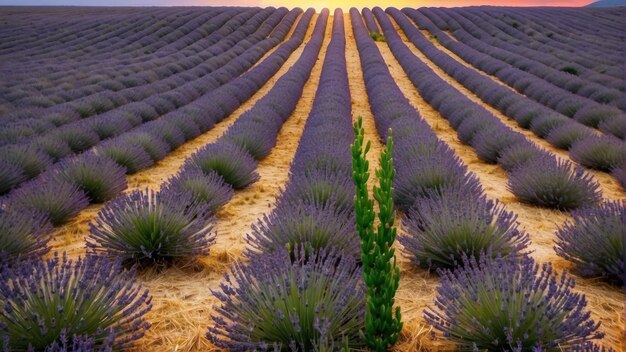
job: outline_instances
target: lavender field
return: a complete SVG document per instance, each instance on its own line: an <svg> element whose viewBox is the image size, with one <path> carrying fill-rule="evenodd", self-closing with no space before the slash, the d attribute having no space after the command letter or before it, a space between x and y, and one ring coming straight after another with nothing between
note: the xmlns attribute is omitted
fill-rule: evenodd
<svg viewBox="0 0 626 352"><path fill-rule="evenodd" d="M626 351L626 28L626 8L525 8L495 7L316 10L232 7L110 8L55 7L0 7L0 347L5 351L456 351Z"/></svg>

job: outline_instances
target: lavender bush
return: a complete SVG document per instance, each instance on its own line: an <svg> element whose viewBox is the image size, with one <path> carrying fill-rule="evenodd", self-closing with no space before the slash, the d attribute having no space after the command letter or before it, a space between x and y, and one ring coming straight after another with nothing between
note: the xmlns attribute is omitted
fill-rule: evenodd
<svg viewBox="0 0 626 352"><path fill-rule="evenodd" d="M96 252L112 257L121 259L128 264L138 263L142 265L167 264L176 259L208 253L209 246L213 243L215 236L210 233L212 229L212 214L206 204L193 203L188 197L173 193L163 194L148 190L128 193L109 202L99 213L95 223L90 224L90 234L87 240L87 246Z"/></svg>
<svg viewBox="0 0 626 352"><path fill-rule="evenodd" d="M4 161L0 160L0 196L8 192L23 181L26 180L26 177L22 171L22 168L9 162Z"/></svg>
<svg viewBox="0 0 626 352"><path fill-rule="evenodd" d="M603 171L609 171L625 163L626 161L626 147L623 141L611 136L605 136L599 138L595 136L580 140L573 144L570 149L570 154L573 160L586 167Z"/></svg>
<svg viewBox="0 0 626 352"><path fill-rule="evenodd" d="M11 193L10 197L7 200L7 206L12 211L37 211L45 214L54 226L58 226L66 222L77 214L89 204L89 200L86 194L76 185L64 181L54 180L38 180L25 185Z"/></svg>
<svg viewBox="0 0 626 352"><path fill-rule="evenodd" d="M5 211L0 208L0 266L6 262L11 262L24 259L36 258L48 252L49 249L47 245L52 227L44 214L33 211L23 211L17 212Z"/></svg>
<svg viewBox="0 0 626 352"><path fill-rule="evenodd" d="M557 160L553 157L539 157L531 160L520 167L515 168L509 172L509 177L507 188L519 199L524 202L550 208L569 210L598 203L601 198L598 182L594 180L592 176L584 172L580 167L576 167L565 161Z"/></svg>
<svg viewBox="0 0 626 352"><path fill-rule="evenodd" d="M574 123L567 123L553 129L545 136L545 140L549 142L552 145L558 148L568 150L575 142L595 135L595 133L589 128L580 124Z"/></svg>
<svg viewBox="0 0 626 352"><path fill-rule="evenodd" d="M199 204L207 208L214 213L231 199L234 193L233 189L229 184L225 183L222 177L217 172L210 172L206 174L197 168L189 167L185 168L175 176L169 179L161 188L161 193L166 194L171 193L176 194L183 199L190 199L192 206Z"/></svg>
<svg viewBox="0 0 626 352"><path fill-rule="evenodd" d="M528 234L518 227L517 217L514 213L507 211L501 203L490 201L482 194L472 195L468 194L460 190L448 190L439 196L419 198L403 220L403 225L407 232L399 237L399 241L404 247L407 254L416 265L428 268L453 268L461 264L463 257L472 257L477 258L483 253L489 253L494 256L501 255L521 256L530 242Z"/></svg>
<svg viewBox="0 0 626 352"><path fill-rule="evenodd" d="M621 284L626 276L625 258L626 224L626 209L624 201L613 201L604 203L597 207L587 207L572 212L573 219L561 226L556 234L555 249L558 255L574 263L578 271L585 276L596 276L603 277Z"/></svg>
<svg viewBox="0 0 626 352"><path fill-rule="evenodd" d="M111 141L110 143L106 143L97 147L95 150L95 154L105 156L114 161L121 166L126 168L126 174L132 174L152 165L154 162L148 153L141 146L125 141Z"/></svg>
<svg viewBox="0 0 626 352"><path fill-rule="evenodd" d="M52 178L76 185L88 196L90 203L102 203L112 198L127 188L126 169L107 157L88 154L77 158L65 160L55 166L52 172Z"/></svg>
<svg viewBox="0 0 626 352"><path fill-rule="evenodd" d="M560 275L554 272L550 264L537 265L531 257L515 258L510 257L489 259L483 255L480 259L470 258L464 260L464 267L440 272L441 280L433 307L425 309L425 319L463 350L518 351L567 349L590 340L603 337L603 333L597 331L600 324L590 319L590 313L585 310L587 302L584 295L572 291L574 280L564 273Z"/></svg>
<svg viewBox="0 0 626 352"><path fill-rule="evenodd" d="M258 180L259 176L256 171L257 163L255 159L247 152L239 146L230 143L222 142L218 142L207 146L203 148L192 156L192 157L186 164L199 168L205 173L216 172L223 177L224 181L236 189L241 189Z"/></svg>
<svg viewBox="0 0 626 352"><path fill-rule="evenodd" d="M249 264L236 263L230 275L226 275L220 289L212 292L221 304L215 308L212 326L208 329L207 338L219 347L234 351L263 350L282 350L305 351L339 350L343 347L352 349L363 347L360 336L365 323L365 292L360 271L352 257L339 255L335 252L322 251L313 256L307 256L302 248L294 252L294 258L285 250L278 250L272 254L254 257Z"/></svg>
<svg viewBox="0 0 626 352"><path fill-rule="evenodd" d="M266 255L277 250L287 249L290 254L304 248L307 254L314 253L323 250L336 250L344 255L352 256L355 260L360 260L360 246L354 225L354 218L345 212L338 211L332 207L324 207L301 204L297 206L285 206L278 208L268 216L266 215L252 226L252 232L245 237L249 247L246 252L248 256Z"/></svg>
<svg viewBox="0 0 626 352"><path fill-rule="evenodd" d="M3 342L4 351L54 351L123 350L132 346L134 341L142 337L149 325L143 317L151 308L151 296L134 281L133 272L123 271L119 262L112 262L102 257L90 255L72 262L64 256L60 258L56 254L53 259L44 261L39 259L23 262L8 270L0 271L0 299L3 303L0 316L0 338Z"/></svg>
<svg viewBox="0 0 626 352"><path fill-rule="evenodd" d="M0 161L12 164L21 168L21 172L29 179L38 175L52 164L52 160L43 152L35 148L22 145L16 145L12 146L5 146L0 148Z"/></svg>

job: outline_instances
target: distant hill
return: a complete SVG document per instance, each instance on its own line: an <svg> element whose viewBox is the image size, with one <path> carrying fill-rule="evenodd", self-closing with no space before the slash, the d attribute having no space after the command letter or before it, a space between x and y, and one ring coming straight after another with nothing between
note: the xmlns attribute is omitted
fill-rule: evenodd
<svg viewBox="0 0 626 352"><path fill-rule="evenodd" d="M585 6L588 7L611 7L626 6L626 0L601 0L594 2L587 5Z"/></svg>

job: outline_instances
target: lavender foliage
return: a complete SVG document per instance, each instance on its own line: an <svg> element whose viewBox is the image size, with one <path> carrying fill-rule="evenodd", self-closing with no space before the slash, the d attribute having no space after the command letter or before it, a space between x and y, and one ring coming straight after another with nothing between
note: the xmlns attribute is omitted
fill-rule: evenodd
<svg viewBox="0 0 626 352"><path fill-rule="evenodd" d="M177 259L208 253L209 246L213 243L215 236L211 234L213 218L212 213L206 204L193 203L188 197L174 193L159 193L149 190L141 191L137 190L121 196L107 203L99 213L95 222L90 225L90 234L87 240L87 246L98 253L123 260L126 264L138 263L142 265L167 264Z"/></svg>
<svg viewBox="0 0 626 352"><path fill-rule="evenodd" d="M223 178L217 172L210 172L206 174L197 168L189 167L184 169L175 176L169 179L161 188L161 194L168 194L170 193L178 195L182 199L189 199L192 206L199 204L207 208L214 213L231 199L234 193L233 189L229 184L225 183Z"/></svg>
<svg viewBox="0 0 626 352"><path fill-rule="evenodd" d="M55 166L50 177L54 179L76 185L88 196L90 203L102 203L114 197L127 188L126 169L118 164L110 158L93 154L82 155L80 158L67 159L56 165Z"/></svg>
<svg viewBox="0 0 626 352"><path fill-rule="evenodd" d="M0 300L3 304L0 316L0 338L3 342L4 349L10 351L57 351L122 350L131 347L135 340L139 339L150 326L143 317L151 308L151 299L147 290L143 290L135 281L132 271L123 271L119 262L110 261L104 257L89 255L74 262L64 256L60 259L56 253L53 259L24 261L7 270L0 271Z"/></svg>
<svg viewBox="0 0 626 352"><path fill-rule="evenodd" d="M8 192L27 178L22 171L22 168L9 162L4 161L0 160L0 196Z"/></svg>
<svg viewBox="0 0 626 352"><path fill-rule="evenodd" d="M54 226L58 226L68 221L89 205L89 199L83 190L78 186L64 181L54 180L37 180L24 185L11 193L7 200L7 209L14 211L34 211L44 213Z"/></svg>
<svg viewBox="0 0 626 352"><path fill-rule="evenodd" d="M13 212L0 209L0 267L7 262L13 262L25 259L36 258L48 252L49 248L47 244L50 239L50 234L52 227L44 214L31 211L27 211Z"/></svg>
<svg viewBox="0 0 626 352"><path fill-rule="evenodd" d="M326 251L335 250L358 260L360 256L360 243L354 225L354 219L345 212L340 211L328 206L324 207L312 205L301 204L297 206L285 206L275 209L270 215L266 215L252 226L252 232L245 237L249 247L246 251L248 256L265 255L285 248L290 253L296 252L303 248L307 254L314 253L324 250Z"/></svg>
<svg viewBox="0 0 626 352"><path fill-rule="evenodd" d="M119 165L126 168L126 174L132 174L150 166L154 163L150 155L140 146L127 141L110 141L112 142L98 146L95 150L95 154L105 156L114 161Z"/></svg>
<svg viewBox="0 0 626 352"><path fill-rule="evenodd" d="M294 258L285 250L279 250L269 255L254 257L249 264L236 263L231 274L225 275L225 281L220 285L220 289L213 292L221 304L214 309L213 322L207 333L208 339L219 347L234 351L263 350L288 350L301 351L324 350L338 350L342 347L353 348L362 348L360 333L365 324L365 290L361 277L361 272L352 257L340 255L332 251L322 251L312 256L306 255L304 248L293 252Z"/></svg>
<svg viewBox="0 0 626 352"><path fill-rule="evenodd" d="M52 160L43 152L35 148L23 145L16 145L12 146L5 146L0 149L0 161L12 164L21 168L21 172L29 179L38 175L52 164Z"/></svg>
<svg viewBox="0 0 626 352"><path fill-rule="evenodd" d="M460 190L449 190L439 196L419 198L403 220L403 226L406 232L399 237L399 241L404 247L406 253L416 265L428 268L453 268L461 264L464 257L478 258L481 254L486 253L495 256L521 256L530 242L528 234L518 227L517 215L506 210L504 206L500 203L489 200L484 195L472 196L464 193Z"/></svg>
<svg viewBox="0 0 626 352"><path fill-rule="evenodd" d="M610 171L626 162L626 146L623 141L611 136L606 136L599 138L590 137L578 141L571 146L570 153L572 159L582 165L586 167L603 171Z"/></svg>
<svg viewBox="0 0 626 352"><path fill-rule="evenodd" d="M186 162L186 165L199 168L205 173L216 172L229 184L236 189L241 189L258 180L259 176L256 171L257 163L255 159L246 151L239 146L231 143L223 142L220 142L208 145L193 155L190 160Z"/></svg>
<svg viewBox="0 0 626 352"><path fill-rule="evenodd" d="M461 350L482 350L525 351L551 350L561 348L567 349L585 342L603 337L603 333L597 331L600 324L590 319L590 312L585 310L587 302L584 296L571 290L575 284L573 279L564 273L560 275L554 272L550 264L538 265L531 257L516 258L510 257L493 259L483 256L479 260L473 257L464 259L464 267L440 272L441 282L437 289L437 296L432 307L425 309L425 319L450 340L456 343Z"/></svg>
<svg viewBox="0 0 626 352"><path fill-rule="evenodd" d="M592 176L586 173L579 167L575 167L565 161L557 160L553 157L542 157L533 159L525 164L510 171L507 187L517 198L524 202L550 208L568 210L599 203L601 195L598 182L594 180Z"/></svg>
<svg viewBox="0 0 626 352"><path fill-rule="evenodd" d="M595 207L583 208L572 212L573 219L565 223L556 233L555 250L558 255L574 263L578 272L585 276L604 277L617 283L623 283L626 273L625 251L626 235L626 204L622 201L610 201Z"/></svg>

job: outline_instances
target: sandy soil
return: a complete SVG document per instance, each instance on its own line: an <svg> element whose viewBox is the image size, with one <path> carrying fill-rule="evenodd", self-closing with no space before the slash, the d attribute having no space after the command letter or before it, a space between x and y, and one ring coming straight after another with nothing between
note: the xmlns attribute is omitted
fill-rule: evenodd
<svg viewBox="0 0 626 352"><path fill-rule="evenodd" d="M268 157L259 163L260 181L243 190L237 191L234 197L217 215L217 240L208 256L161 271L145 271L139 274L139 281L152 292L154 309L146 317L153 326L138 343L134 351L208 351L219 350L205 339L206 328L211 323L210 314L216 301L210 290L215 289L232 262L240 259L245 245L244 237L258 218L271 210L276 197L287 180L289 167L311 107L318 83L327 44L331 37L332 19L330 15L324 46L295 111L282 128L276 146ZM552 248L555 229L570 217L567 213L538 208L519 203L506 188L506 175L500 167L480 161L470 147L462 145L445 119L421 98L385 43L377 43L393 76L403 92L440 138L448 144L480 179L490 197L501 201L518 214L520 225L531 234L533 257L542 262L552 261L558 270L571 269L569 263L556 256ZM401 307L404 327L394 351L412 351L425 350L444 351L451 350L455 347L441 338L432 338L432 328L423 320L423 309L432 304L438 280L436 275L415 267L403 256L399 245L397 255L400 260L401 272L400 288L397 294L397 304ZM212 130L185 144L152 167L129 177L129 190L148 187L157 189L162 182L177 172L185 159L201 147L215 140L244 112L272 88L276 80L286 72L300 55L302 46L289 59L276 75L246 103ZM586 294L594 318L602 321L602 330L608 333L602 343L622 351L626 345L623 339L624 320L622 314L626 295L617 288L601 282L577 277L577 289ZM372 176L383 145L377 134L366 94L359 58L348 15L344 16L347 39L346 55L352 100L353 120L362 115L367 139L373 144L368 159ZM74 221L56 230L52 250L67 251L72 255L84 254L84 238L88 231L88 225L96 216L101 206L94 205L84 211ZM567 154L553 148L517 126L506 117L489 108L499 118L543 147L567 159ZM602 184L604 196L611 199L624 198L624 193L615 183L594 174ZM461 89L460 85L430 62L425 60L443 78ZM307 33L309 39L316 19L315 15ZM483 104L481 100L462 89L474 101ZM371 176L370 187L376 182ZM413 51L424 59L423 54Z"/></svg>

